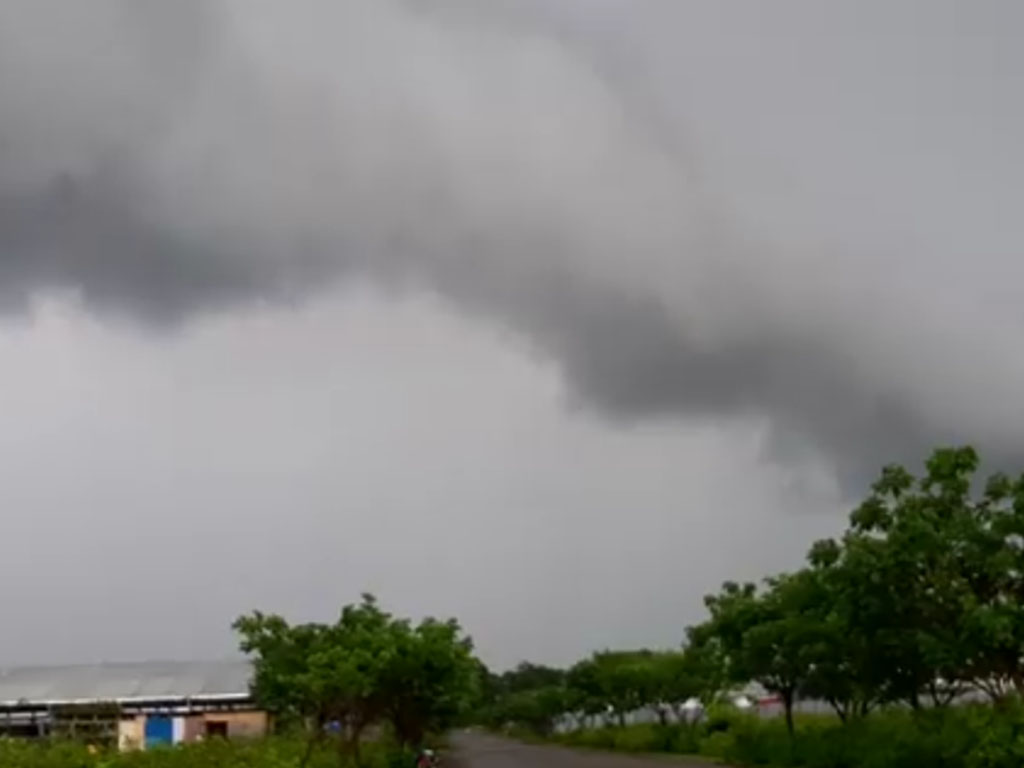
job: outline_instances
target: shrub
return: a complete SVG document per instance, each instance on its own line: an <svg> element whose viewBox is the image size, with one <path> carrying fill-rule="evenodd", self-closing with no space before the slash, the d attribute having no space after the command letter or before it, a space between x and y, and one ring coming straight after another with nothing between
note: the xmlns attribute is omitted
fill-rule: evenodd
<svg viewBox="0 0 1024 768"><path fill-rule="evenodd" d="M664 729L660 726L645 724L641 724L617 729L614 734L614 748L618 751L637 753L661 752L666 751L668 740Z"/></svg>
<svg viewBox="0 0 1024 768"><path fill-rule="evenodd" d="M33 743L16 740L0 739L0 765L4 768L297 768L307 745L302 739L284 738L269 738L264 740L228 742L217 738L202 743L124 753L106 752L91 753L85 746L69 742L47 742ZM412 765L414 758L386 742L371 742L363 745L358 767L350 760L351 768L395 768ZM339 768L340 757L332 744L326 744L314 753L307 768Z"/></svg>
<svg viewBox="0 0 1024 768"><path fill-rule="evenodd" d="M820 718L800 720L795 737L791 738L779 720L738 722L710 745L706 739L701 752L739 765L760 766L796 766L804 768L995 768L1024 765L1024 740L1015 746L1014 741L1024 721L1012 712L999 713L984 706L914 713L900 710L885 711L847 725Z"/></svg>
<svg viewBox="0 0 1024 768"><path fill-rule="evenodd" d="M683 725L671 726L669 730L669 739L666 752L677 754L692 755L698 754L700 750L700 743L699 734L695 725Z"/></svg>
<svg viewBox="0 0 1024 768"><path fill-rule="evenodd" d="M614 729L607 727L597 728L599 729L586 730L578 732L577 737L574 741L575 745L586 748L599 749L614 749L616 736Z"/></svg>
<svg viewBox="0 0 1024 768"><path fill-rule="evenodd" d="M798 716L795 736L791 738L782 719L763 719L731 709L715 709L700 725L637 725L624 728L603 728L562 735L559 740L569 745L626 752L668 752L682 754L699 754L738 766L769 766L779 768L1019 768L1024 764L1024 705L1009 703L997 708L979 705L914 712L900 709L884 710L845 725L830 716Z"/></svg>

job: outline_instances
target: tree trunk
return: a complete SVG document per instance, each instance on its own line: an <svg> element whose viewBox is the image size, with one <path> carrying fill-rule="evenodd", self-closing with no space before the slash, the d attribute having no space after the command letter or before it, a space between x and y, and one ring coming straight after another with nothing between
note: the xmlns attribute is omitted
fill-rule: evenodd
<svg viewBox="0 0 1024 768"><path fill-rule="evenodd" d="M920 694L918 690L914 690L910 693L909 700L909 704L914 711L920 711L922 707L920 699Z"/></svg>
<svg viewBox="0 0 1024 768"><path fill-rule="evenodd" d="M784 707L785 720L788 734L792 738L795 730L793 713L795 693L792 689L787 689L781 693Z"/></svg>
<svg viewBox="0 0 1024 768"><path fill-rule="evenodd" d="M320 740L320 734L319 730L313 732L308 738L305 750L299 762L299 768L306 768L316 746Z"/></svg>
<svg viewBox="0 0 1024 768"><path fill-rule="evenodd" d="M345 768L348 762L348 758L352 758L356 766L360 765L361 757L361 737L364 727L362 724L350 724L347 729L347 734L344 729L339 736L338 750L339 756L339 764L340 768Z"/></svg>
<svg viewBox="0 0 1024 768"><path fill-rule="evenodd" d="M299 768L305 768L311 758L316 747L321 741L324 735L324 719L322 714L312 718L311 730L304 753L300 759ZM310 725L309 718L305 724Z"/></svg>
<svg viewBox="0 0 1024 768"><path fill-rule="evenodd" d="M1010 676L1014 688L1019 697L1024 695L1024 673L1018 668L1014 668Z"/></svg>
<svg viewBox="0 0 1024 768"><path fill-rule="evenodd" d="M845 725L848 719L847 714L847 704L841 704L836 700L831 698L827 700L836 713L840 721Z"/></svg>

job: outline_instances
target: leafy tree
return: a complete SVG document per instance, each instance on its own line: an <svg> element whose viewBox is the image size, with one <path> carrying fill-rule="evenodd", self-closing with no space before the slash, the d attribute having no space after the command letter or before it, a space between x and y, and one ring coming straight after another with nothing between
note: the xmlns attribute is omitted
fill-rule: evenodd
<svg viewBox="0 0 1024 768"><path fill-rule="evenodd" d="M604 693L605 700L615 714L619 725L625 725L626 715L651 703L654 698L652 681L648 672L651 660L650 651L605 651L594 656L599 684Z"/></svg>
<svg viewBox="0 0 1024 768"><path fill-rule="evenodd" d="M517 690L509 694L502 703L501 716L502 723L515 723L531 730L539 735L546 736L552 732L559 717L568 710L568 690L561 686L543 686L538 688Z"/></svg>
<svg viewBox="0 0 1024 768"><path fill-rule="evenodd" d="M324 643L323 634L327 628L322 625L310 624L291 626L281 617L257 611L234 621L234 629L242 636L241 651L254 657L253 689L255 696L282 719L312 720L322 725L327 716L327 703L313 692L310 677L309 658Z"/></svg>
<svg viewBox="0 0 1024 768"><path fill-rule="evenodd" d="M325 695L312 666L312 659L328 645L326 626L317 624L290 625L280 616L264 614L258 611L235 620L233 627L242 637L240 644L242 651L254 657L253 692L258 701L284 721L296 720L307 726L309 733L307 747L299 765L306 766L317 744L323 737L324 729L332 714L333 702Z"/></svg>
<svg viewBox="0 0 1024 768"><path fill-rule="evenodd" d="M687 643L683 651L683 665L689 681L698 691L694 694L706 709L719 699L728 684L727 665L727 657L721 641L715 636L713 627L708 621L703 624L692 626L687 629Z"/></svg>
<svg viewBox="0 0 1024 768"><path fill-rule="evenodd" d="M1012 481L998 474L990 479L980 497L974 495L979 458L972 448L938 449L927 462L925 476L917 478L900 466L887 467L865 501L851 514L850 529L840 542L823 543L811 555L834 593L834 623L847 645L845 676L864 690L859 697L865 702L870 688L879 701L903 700L918 708L923 692L936 704L946 704L967 686L977 686L999 698L1010 688L1024 693L1024 624L1021 535L1024 530L1024 480Z"/></svg>
<svg viewBox="0 0 1024 768"><path fill-rule="evenodd" d="M413 629L407 622L392 623L393 655L388 659L380 678L382 708L402 744L413 745L420 744L427 732L445 730L453 725L474 697L478 683L477 666L472 653L472 642L464 636L458 623L453 620L445 622L427 619Z"/></svg>
<svg viewBox="0 0 1024 768"><path fill-rule="evenodd" d="M782 699L788 731L793 733L793 709L797 696L808 683L815 659L814 654L823 638L822 621L825 609L825 596L815 575L808 570L767 580L767 590L759 593L754 585L725 584L720 594L706 599L710 614L707 631L718 639L726 660L726 674L731 682L740 684L754 680Z"/></svg>
<svg viewBox="0 0 1024 768"><path fill-rule="evenodd" d="M1007 694L1024 695L1024 476L993 475L985 484L978 479L979 455L970 447L935 450L919 477L899 466L886 466L862 503L852 512L845 535L813 544L805 569L766 580L762 585L726 583L718 594L707 597L708 620L687 630L687 644L682 652L603 651L578 662L565 672L527 663L503 675L483 677L493 702L505 704L505 715L543 731L550 728L557 711L577 715L582 723L595 714L622 725L630 710L655 706L664 724L672 707L698 695L707 707L729 686L755 681L781 698L790 734L793 729L793 708L800 695L827 700L843 722L860 719L885 704L905 703L915 710L948 704L969 688L981 689L1008 707Z"/></svg>
<svg viewBox="0 0 1024 768"><path fill-rule="evenodd" d="M576 663L567 672L566 683L569 693L568 701L570 710L581 713L584 717L603 716L607 714L609 705L604 685L596 662L592 657Z"/></svg>
<svg viewBox="0 0 1024 768"><path fill-rule="evenodd" d="M415 627L382 611L372 596L366 594L360 604L345 606L335 624L305 624L292 627L282 617L257 613L237 619L234 626L241 636L241 649L254 658L254 694L269 710L304 721L311 732L304 765L329 722L340 725L338 745L342 762L351 754L358 759L361 736L371 724L387 721L404 744L419 743L428 730L448 727L471 696L480 665L473 659L471 641L463 636L457 623L427 620Z"/></svg>
<svg viewBox="0 0 1024 768"><path fill-rule="evenodd" d="M506 672L499 677L498 685L505 693L510 693L562 686L565 682L566 674L564 670L548 666L522 662L515 668Z"/></svg>
<svg viewBox="0 0 1024 768"><path fill-rule="evenodd" d="M867 715L880 701L885 680L885 668L877 639L877 629L867 618L878 595L871 573L864 581L861 567L851 567L842 559L850 553L834 541L818 542L811 550L812 569L823 591L823 604L827 606L821 620L819 641L807 651L812 660L804 690L809 696L826 700L844 722Z"/></svg>
<svg viewBox="0 0 1024 768"><path fill-rule="evenodd" d="M571 692L568 701L572 703L574 709L588 715L613 716L619 725L624 725L627 713L655 703L658 698L659 682L654 672L657 661L657 655L647 650L633 651L607 651L596 653L590 658L578 663L569 670L566 680Z"/></svg>
<svg viewBox="0 0 1024 768"><path fill-rule="evenodd" d="M927 476L918 480L900 466L887 467L863 504L851 516L851 525L845 541L845 564L852 578L873 585L869 599L862 595L861 623L876 630L877 657L883 666L882 697L888 700L904 700L918 709L922 692L941 705L958 692L966 667L968 653L965 605L971 603L974 562L979 537L986 525L981 509L970 498L971 476L977 467L977 455L969 448L937 451L927 463ZM939 680L947 682L940 689Z"/></svg>

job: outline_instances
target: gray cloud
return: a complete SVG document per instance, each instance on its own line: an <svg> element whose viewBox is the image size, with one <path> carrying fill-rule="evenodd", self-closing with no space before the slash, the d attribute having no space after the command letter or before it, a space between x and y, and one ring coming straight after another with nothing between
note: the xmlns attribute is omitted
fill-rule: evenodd
<svg viewBox="0 0 1024 768"><path fill-rule="evenodd" d="M604 417L623 420L734 416L768 418L778 456L824 452L848 484L859 484L884 460L914 457L935 442L971 440L1002 462L1024 463L1018 419L1024 362L1013 346L1021 328L1015 254L1024 238L1007 201L1019 198L1022 156L1014 140L1024 63L1011 42L1021 20L1013 4L977 3L967 33L951 6L909 3L904 14L858 5L832 19L799 2L765 13L652 2L641 12L618 3L514 4L355 2L94 3L87 11L36 0L4 4L0 18L0 294L9 308L46 289L73 289L99 312L124 312L161 325L253 300L294 300L354 274L397 286L438 290L470 314L507 326L559 364L576 398Z"/></svg>

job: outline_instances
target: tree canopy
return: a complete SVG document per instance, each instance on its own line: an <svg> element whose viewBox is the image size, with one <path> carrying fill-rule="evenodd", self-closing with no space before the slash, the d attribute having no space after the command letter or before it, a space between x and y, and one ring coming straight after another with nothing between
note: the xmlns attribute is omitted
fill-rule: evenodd
<svg viewBox="0 0 1024 768"><path fill-rule="evenodd" d="M686 629L685 642L673 649L600 650L564 669L526 662L502 674L493 674L473 655L471 642L455 621L424 620L418 624L385 613L371 596L343 609L334 624L290 624L281 617L254 612L235 621L245 651L255 659L255 695L279 716L308 724L314 738L321 738L328 725L337 726L340 749L354 752L367 728L385 723L404 744L418 744L428 732L446 729L467 711L491 726L518 724L548 734L561 723L623 725L636 709L654 710L662 722L683 718L689 702L698 698L705 706L753 682L779 698L791 730L794 705L803 697L827 702L844 723L862 718L878 707L899 703L913 708L946 706L967 690L982 691L994 700L1024 693L1024 476L978 478L979 457L971 447L935 450L918 477L901 466L885 467L864 500L853 510L843 536L813 543L802 568L753 583L728 582L705 599L706 619Z"/></svg>
<svg viewBox="0 0 1024 768"><path fill-rule="evenodd" d="M255 612L237 619L234 626L241 637L241 649L254 659L254 694L266 707L281 717L309 725L311 741L323 738L329 726L336 727L341 752L358 754L360 739L370 725L387 724L402 744L418 745L428 731L440 731L452 725L475 695L480 666L472 654L472 644L455 621L425 620L416 625L382 611L373 597L367 594L359 604L345 606L334 624L290 624L279 616Z"/></svg>
<svg viewBox="0 0 1024 768"><path fill-rule="evenodd" d="M804 568L764 579L760 584L726 582L718 593L706 597L707 619L687 629L685 645L675 650L604 651L582 660L560 675L553 669L531 689L548 691L534 701L529 720L549 729L559 717L599 717L611 724L624 722L628 712L642 708L656 710L663 719L693 696L708 704L729 690L754 682L779 697L791 728L793 707L798 698L815 698L829 703L843 722L862 718L877 707L900 702L913 708L947 705L967 690L982 691L997 701L1010 694L1024 695L1024 475L1013 478L998 473L984 480L978 477L980 459L972 447L936 449L918 477L902 466L886 466L864 500L852 512L844 535L812 544ZM488 710L492 721L526 721L515 708L502 708L497 701Z"/></svg>

